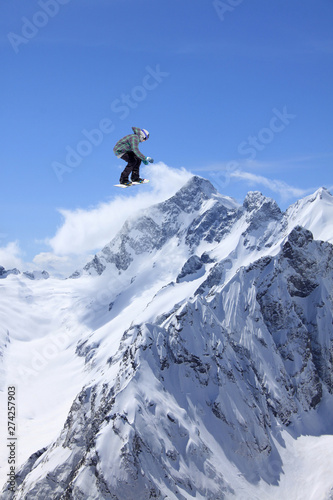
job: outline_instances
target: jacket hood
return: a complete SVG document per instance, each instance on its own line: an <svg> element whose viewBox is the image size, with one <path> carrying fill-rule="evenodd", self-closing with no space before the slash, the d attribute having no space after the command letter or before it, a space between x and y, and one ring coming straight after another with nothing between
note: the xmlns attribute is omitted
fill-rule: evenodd
<svg viewBox="0 0 333 500"><path fill-rule="evenodd" d="M146 134L144 134L143 129L136 127L132 127L133 132L139 137L140 142L142 142L147 135L148 133L148 135L147 139L149 136L149 132L145 130Z"/></svg>
<svg viewBox="0 0 333 500"><path fill-rule="evenodd" d="M133 132L140 137L140 135L141 129L137 127L132 127Z"/></svg>

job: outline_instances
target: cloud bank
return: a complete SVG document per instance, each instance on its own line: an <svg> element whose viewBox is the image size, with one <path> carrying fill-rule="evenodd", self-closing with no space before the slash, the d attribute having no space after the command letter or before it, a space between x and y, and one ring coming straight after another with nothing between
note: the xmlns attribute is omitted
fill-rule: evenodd
<svg viewBox="0 0 333 500"><path fill-rule="evenodd" d="M169 198L185 184L192 174L184 169L180 170L171 168L162 163L146 167L145 172L150 181L149 186L137 186L123 190L119 190L119 194L109 202L100 204L92 209L79 209L72 211L64 209L59 210L64 219L63 224L54 236L47 241L55 254L60 255L76 254L80 255L87 252L93 252L109 242L121 228L126 219L135 215L140 210Z"/></svg>
<svg viewBox="0 0 333 500"><path fill-rule="evenodd" d="M71 210L65 209L58 209L63 217L63 223L54 236L45 241L50 248L50 252L44 252L37 255L33 260L34 268L45 269L54 275L59 275L67 276L77 269L82 267L92 258L93 254L100 250L113 239L124 223L128 218L136 215L140 210L170 198L188 181L193 174L184 169L175 169L162 163L146 166L145 173L150 182L147 186L137 186L123 190L119 189L119 193L108 202L101 203L92 208Z"/></svg>
<svg viewBox="0 0 333 500"><path fill-rule="evenodd" d="M6 246L0 247L0 265L6 269L11 269L16 268L20 269L23 263L21 257L22 251L17 240L13 242L9 242Z"/></svg>
<svg viewBox="0 0 333 500"><path fill-rule="evenodd" d="M284 200L296 197L300 197L304 196L308 194L309 190L300 189L289 185L283 181L278 180L274 179L270 179L261 175L257 175L252 173L240 170L235 170L234 172L230 173L230 177L239 180L245 181L249 184L254 186L261 185L267 188L273 192L278 194Z"/></svg>

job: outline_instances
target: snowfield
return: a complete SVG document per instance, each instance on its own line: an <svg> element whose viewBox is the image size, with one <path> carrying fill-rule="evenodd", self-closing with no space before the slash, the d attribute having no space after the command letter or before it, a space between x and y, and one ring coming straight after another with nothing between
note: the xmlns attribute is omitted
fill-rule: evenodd
<svg viewBox="0 0 333 500"><path fill-rule="evenodd" d="M115 237L86 266L64 281L44 275L33 276L0 268L0 317L1 407L6 409L8 385L16 387L16 493L8 491L8 447L1 446L2 498L36 500L69 498L134 500L159 499L333 500L333 245L333 197L324 188L296 203L283 214L275 202L257 192L248 193L243 205L219 194L207 180L194 176L169 200L141 211L136 218L129 219ZM1 443L7 443L7 427L2 425Z"/></svg>

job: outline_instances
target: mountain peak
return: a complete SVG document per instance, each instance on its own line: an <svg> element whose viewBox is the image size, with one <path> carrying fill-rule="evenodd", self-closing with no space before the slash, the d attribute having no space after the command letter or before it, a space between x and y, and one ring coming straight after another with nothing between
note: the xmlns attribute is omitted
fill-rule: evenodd
<svg viewBox="0 0 333 500"><path fill-rule="evenodd" d="M326 241L333 243L333 197L327 189L323 187L321 187L314 193L299 200L288 208L285 215L288 222L289 231L298 224L310 230L313 234L314 239Z"/></svg>
<svg viewBox="0 0 333 500"><path fill-rule="evenodd" d="M266 225L270 221L277 221L281 220L282 216L282 212L277 204L273 199L266 197L260 192L256 191L252 192L249 192L245 198L243 205L246 212L246 219L250 223L248 231L257 230L262 224Z"/></svg>
<svg viewBox="0 0 333 500"><path fill-rule="evenodd" d="M6 270L3 266L0 266L0 279L6 278L9 274L13 274L16 275L20 274L20 272L19 270L15 268L10 270Z"/></svg>
<svg viewBox="0 0 333 500"><path fill-rule="evenodd" d="M329 190L325 187L322 187L318 189L314 194L315 197L321 199L326 199L330 201L331 202L333 201L333 197Z"/></svg>
<svg viewBox="0 0 333 500"><path fill-rule="evenodd" d="M214 187L209 180L196 175L192 176L187 182L181 189L182 190L187 190L198 189L202 191L207 195L205 196L210 196L217 193L217 191Z"/></svg>
<svg viewBox="0 0 333 500"><path fill-rule="evenodd" d="M207 213L207 219L201 226L202 231L211 229L213 224L218 223L221 216L221 210L227 213L229 209L232 211L238 208L238 204L230 198L221 196L209 181L198 176L194 176L170 198L138 213L136 218L129 219L111 242L107 245L84 268L84 272L102 274L108 263L114 264L118 270L125 271L132 263L135 255L150 253L158 251L175 237L180 242L187 231L188 236L186 243L193 249L196 245L191 237L194 226L198 230L198 226ZM200 237L195 243L199 244ZM213 210L217 206L217 213ZM77 273L71 277L77 277Z"/></svg>
<svg viewBox="0 0 333 500"><path fill-rule="evenodd" d="M245 209L249 212L260 209L264 204L274 206L278 208L277 204L274 200L263 195L261 192L257 191L251 191L249 192L248 192L244 200L243 205Z"/></svg>
<svg viewBox="0 0 333 500"><path fill-rule="evenodd" d="M325 201L331 204L333 203L333 197L328 189L324 187L321 187L311 194L306 196L303 198L297 201L292 205L288 208L288 211L303 208L307 205L311 204L315 202Z"/></svg>
<svg viewBox="0 0 333 500"><path fill-rule="evenodd" d="M194 210L198 210L203 201L205 201L213 197L218 195L218 192L210 182L210 181L201 177L197 176L193 176L188 180L186 184L179 189L174 196L162 203L164 206L169 203L176 203L180 208L186 212L190 212Z"/></svg>

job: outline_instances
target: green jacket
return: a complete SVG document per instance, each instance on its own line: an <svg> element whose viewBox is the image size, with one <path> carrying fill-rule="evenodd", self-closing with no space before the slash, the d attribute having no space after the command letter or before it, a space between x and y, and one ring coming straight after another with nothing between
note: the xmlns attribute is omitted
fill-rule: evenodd
<svg viewBox="0 0 333 500"><path fill-rule="evenodd" d="M118 141L114 147L113 150L116 156L119 157L127 152L131 151L142 160L146 160L146 156L145 156L139 151L138 147L140 140L140 130L142 129L136 127L132 127L134 134L127 135Z"/></svg>

